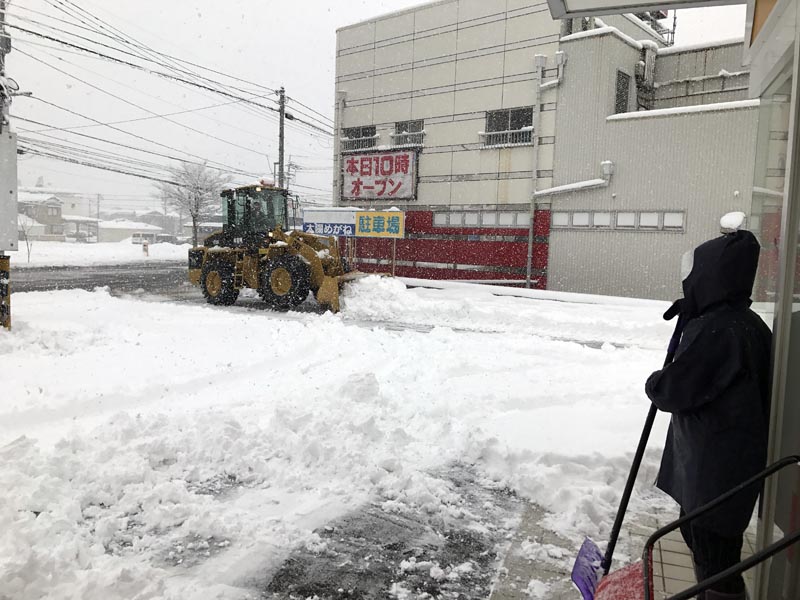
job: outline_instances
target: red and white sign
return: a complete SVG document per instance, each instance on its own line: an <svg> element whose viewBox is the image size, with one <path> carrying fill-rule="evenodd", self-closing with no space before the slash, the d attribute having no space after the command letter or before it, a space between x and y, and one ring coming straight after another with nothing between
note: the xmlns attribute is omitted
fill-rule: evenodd
<svg viewBox="0 0 800 600"><path fill-rule="evenodd" d="M414 198L416 175L416 153L412 151L388 151L377 153L345 155L342 158L342 197L346 199L363 199L367 200L384 199L388 200L399 199L409 200Z"/></svg>

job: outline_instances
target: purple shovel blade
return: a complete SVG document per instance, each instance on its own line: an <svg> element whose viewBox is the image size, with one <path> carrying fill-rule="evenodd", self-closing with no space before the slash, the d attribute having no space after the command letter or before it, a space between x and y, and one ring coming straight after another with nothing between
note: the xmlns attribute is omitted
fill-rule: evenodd
<svg viewBox="0 0 800 600"><path fill-rule="evenodd" d="M601 577L603 555L599 548L593 540L586 538L583 543L576 558L572 571L571 578L574 583L581 593L584 600L594 600L595 592L598 583Z"/></svg>

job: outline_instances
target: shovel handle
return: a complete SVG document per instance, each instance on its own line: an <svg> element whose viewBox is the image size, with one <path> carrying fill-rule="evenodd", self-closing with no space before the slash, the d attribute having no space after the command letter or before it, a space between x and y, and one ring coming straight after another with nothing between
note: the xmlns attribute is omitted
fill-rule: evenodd
<svg viewBox="0 0 800 600"><path fill-rule="evenodd" d="M621 499L609 539L606 551L601 564L604 577L609 572L615 549L636 479L657 413L657 407L651 403ZM685 323L683 314L679 318L669 344L667 353L664 363L664 367L670 364L673 360L679 344Z"/></svg>

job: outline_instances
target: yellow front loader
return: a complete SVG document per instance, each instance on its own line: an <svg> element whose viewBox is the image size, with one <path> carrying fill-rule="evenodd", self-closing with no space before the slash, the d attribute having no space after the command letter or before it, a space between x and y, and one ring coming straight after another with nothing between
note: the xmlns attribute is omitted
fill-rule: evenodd
<svg viewBox="0 0 800 600"><path fill-rule="evenodd" d="M222 194L226 214L222 229L209 235L202 245L189 250L189 279L193 284L200 285L204 296L210 304L230 305L235 302L242 288L253 288L267 304L278 310L289 310L304 302L311 291L318 303L334 312L339 311L339 292L342 282L359 277L358 273L350 272L345 261L340 255L336 238L288 230L287 191L268 185L259 184L226 190Z"/></svg>

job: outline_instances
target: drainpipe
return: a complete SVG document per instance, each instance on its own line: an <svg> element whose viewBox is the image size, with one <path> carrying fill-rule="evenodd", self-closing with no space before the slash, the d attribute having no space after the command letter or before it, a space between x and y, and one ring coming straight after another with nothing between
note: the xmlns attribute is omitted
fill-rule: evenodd
<svg viewBox="0 0 800 600"><path fill-rule="evenodd" d="M333 205L337 207L340 203L341 193L341 140L343 132L343 120L346 96L346 92L336 92L335 130L336 134L334 142L334 173L333 190L334 194L333 201Z"/></svg>
<svg viewBox="0 0 800 600"><path fill-rule="evenodd" d="M541 91L543 74L547 61L547 56L540 54L536 54L534 58L536 75L533 117L533 128L532 135L533 151L532 170L529 229L525 288L531 289L531 284L534 240L535 196L537 185L538 166L540 113L541 103Z"/></svg>

